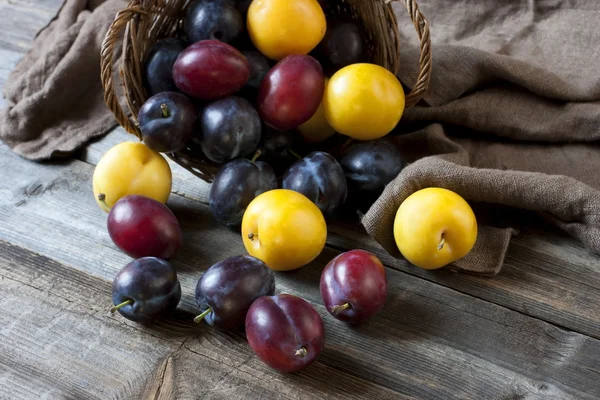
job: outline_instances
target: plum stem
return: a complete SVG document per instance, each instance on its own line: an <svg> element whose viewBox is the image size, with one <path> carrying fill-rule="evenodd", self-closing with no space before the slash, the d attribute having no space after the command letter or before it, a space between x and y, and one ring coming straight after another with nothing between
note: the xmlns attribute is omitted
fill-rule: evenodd
<svg viewBox="0 0 600 400"><path fill-rule="evenodd" d="M102 193L101 192L98 196L98 199L99 201L105 209L110 211L112 209L107 205L106 200L106 195Z"/></svg>
<svg viewBox="0 0 600 400"><path fill-rule="evenodd" d="M348 303L344 303L346 304L333 306L331 310L334 314L338 314L338 313L347 309L351 308L351 305Z"/></svg>
<svg viewBox="0 0 600 400"><path fill-rule="evenodd" d="M442 250L444 246L445 242L444 234L442 232L441 240L439 244L437 249L440 250Z"/></svg>
<svg viewBox="0 0 600 400"><path fill-rule="evenodd" d="M205 317L207 315L212 312L212 310L209 306L209 308L193 319L195 323L200 323Z"/></svg>
<svg viewBox="0 0 600 400"><path fill-rule="evenodd" d="M253 162L254 162L260 157L262 153L260 149L256 151L251 160Z"/></svg>
<svg viewBox="0 0 600 400"><path fill-rule="evenodd" d="M113 313L120 309L121 308L134 303L134 301L130 299L127 300L117 305L113 305L115 306L111 307L110 312Z"/></svg>
<svg viewBox="0 0 600 400"><path fill-rule="evenodd" d="M163 118L168 118L170 116L167 104L163 103L162 103L160 107L161 107L162 113Z"/></svg>
<svg viewBox="0 0 600 400"><path fill-rule="evenodd" d="M287 148L287 151L293 156L299 160L303 158L290 148Z"/></svg>
<svg viewBox="0 0 600 400"><path fill-rule="evenodd" d="M248 235L248 239L252 241L256 238L258 238L258 234L250 233Z"/></svg>
<svg viewBox="0 0 600 400"><path fill-rule="evenodd" d="M308 355L308 353L305 347L303 347L295 351L295 356L302 357L304 357Z"/></svg>

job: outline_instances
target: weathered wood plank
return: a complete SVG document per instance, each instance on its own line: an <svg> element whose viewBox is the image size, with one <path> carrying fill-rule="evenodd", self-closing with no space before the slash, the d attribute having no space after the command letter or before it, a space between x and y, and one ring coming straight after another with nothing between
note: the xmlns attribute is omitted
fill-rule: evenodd
<svg viewBox="0 0 600 400"><path fill-rule="evenodd" d="M336 371L321 364L296 379L280 379L256 360L241 335L213 330L204 325L197 326L191 321L193 314L183 311L156 326L141 326L107 312L110 302L110 282L96 278L19 247L0 241L0 279L2 291L0 302L0 398L30 399L47 398L85 399L128 398L171 398L184 399L207 398L303 398L318 399L326 395L341 399L351 395L357 398L395 398L400 395L340 371ZM322 379L325 371L332 383L318 387L310 384Z"/></svg>
<svg viewBox="0 0 600 400"><path fill-rule="evenodd" d="M312 369L296 375L282 377L265 368L253 358L241 336L228 334L228 340L219 340L221 334L209 329L201 338L192 337L184 344L193 351L212 352L214 360L224 359L251 375L261 370L260 380L284 379L286 385L296 383L289 393L296 397L299 386L336 393L331 384L341 372L406 395L421 398L498 398L550 396L557 398L594 398L600 395L597 359L600 355L600 341L574 332L566 331L544 322L456 291L392 269L388 269L390 296L382 314L365 326L352 329L330 317L321 304L318 288L320 272L325 263L339 253L327 248L316 262L298 271L277 274L278 291L300 295L313 303L324 317L327 334L327 348L318 363L318 375ZM44 166L27 162L0 148L0 166L11 178L0 183L0 239L31 249L88 274L110 280L128 258L116 250L105 231L105 216L95 204L91 190L92 166L78 161ZM192 294L196 280L207 266L226 257L245 252L239 234L221 228L211 217L206 205L174 195L168 203L182 222L186 244L174 261L180 274L184 295L182 310L190 312L195 309ZM358 392L366 397L369 392Z"/></svg>
<svg viewBox="0 0 600 400"><path fill-rule="evenodd" d="M456 273L446 270L432 272L419 269L402 260L394 259L356 224L335 221L329 224L329 244L339 249L362 248L376 253L388 266L455 289L561 326L596 337L600 339L600 314L595 311L600 301L600 257L591 253L573 239L555 232L540 234L525 233L514 238L511 244L506 262L500 275L491 279ZM178 165L171 162L174 178L173 192L191 199L207 203L210 186ZM107 136L92 144L82 151L81 159L94 165L109 148L122 141L137 140L118 127Z"/></svg>
<svg viewBox="0 0 600 400"><path fill-rule="evenodd" d="M44 6L38 7L26 2L9 2L5 0L0 2L0 15L2 15L2 34L0 37L0 48L17 52L24 53L30 48L33 39L39 30L45 26L55 15L60 5L55 0L42 2Z"/></svg>

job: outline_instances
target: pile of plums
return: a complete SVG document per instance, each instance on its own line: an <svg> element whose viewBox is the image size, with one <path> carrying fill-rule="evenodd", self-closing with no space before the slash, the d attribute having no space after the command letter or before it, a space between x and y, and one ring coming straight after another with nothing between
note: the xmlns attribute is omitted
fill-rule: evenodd
<svg viewBox="0 0 600 400"><path fill-rule="evenodd" d="M275 273L260 259L247 255L240 255L227 258L211 266L200 276L195 289L195 299L199 308L199 315L193 320L197 323L204 321L217 329L230 330L244 329L249 345L264 363L281 372L296 372L312 364L322 352L325 344L325 331L321 315L311 303L301 297L284 293L275 294ZM112 289L113 313L118 311L124 318L141 323L151 323L173 312L180 303L182 291L176 270L169 260L177 253L182 243L182 234L177 218L167 206L153 199L139 195L128 195L117 201L108 214L107 225L109 235L117 247L134 259L122 268L114 279ZM339 254L323 269L320 282L320 291L324 306L333 317L352 324L360 324L377 314L384 306L387 294L387 281L384 267L376 256L364 250L354 250Z"/></svg>
<svg viewBox="0 0 600 400"><path fill-rule="evenodd" d="M147 54L143 65L144 86L150 96L139 110L138 121L145 145L159 153L190 152L219 167L211 187L209 205L214 218L225 226L239 230L246 207L260 194L278 188L297 191L312 201L326 217L333 216L350 199L355 199L358 206L369 205L401 170L404 162L396 147L383 139L355 143L342 153L334 155L316 144L330 139L335 132L314 119L319 115L328 75L348 65L363 61L366 41L361 27L351 19L338 18L328 21L322 40L310 54L292 54L277 60L270 59L254 47L244 24L251 0L194 0L186 10L181 32L158 41ZM294 372L306 367L318 358L325 346L325 330L321 315L309 301L297 296L275 292L275 274L263 261L248 254L225 259L208 268L197 281L194 295L199 309L195 322L204 322L217 329L245 330L249 345L263 362L280 372ZM177 218L165 204L141 195L129 195L116 202L108 214L108 233L117 247L134 259L119 272L113 282L113 311L133 321L147 323L166 316L179 305L182 294L181 284L171 261L182 245L182 234ZM338 255L321 271L320 290L323 305L334 318L352 324L361 324L381 311L387 296L386 270L374 254L361 250L353 250Z"/></svg>
<svg viewBox="0 0 600 400"><path fill-rule="evenodd" d="M327 218L332 216L347 202L360 209L370 206L390 181L398 175L404 164L398 149L384 139L355 143L345 153L334 156L317 144L329 139L333 132L331 127L311 121L320 111L327 77L346 66L365 61L365 35L360 24L350 18L339 16L329 18L322 40L309 54L292 54L279 60L270 59L254 47L246 26L249 0L194 0L186 10L181 32L156 42L144 60L144 81L149 97L140 109L138 120L144 143L157 152L170 153L185 150L220 167L210 190L209 206L216 220L230 228L239 230L244 212L251 201L260 194L276 188L290 189L302 193L315 203Z"/></svg>

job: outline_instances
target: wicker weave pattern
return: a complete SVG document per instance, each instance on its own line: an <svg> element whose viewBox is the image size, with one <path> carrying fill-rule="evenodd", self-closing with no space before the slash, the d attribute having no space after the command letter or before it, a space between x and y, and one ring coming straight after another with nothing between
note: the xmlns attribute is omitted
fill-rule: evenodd
<svg viewBox="0 0 600 400"><path fill-rule="evenodd" d="M192 0L132 0L127 7L117 14L106 35L101 52L101 77L106 103L115 116L120 125L128 132L141 139L141 133L138 126L137 116L140 108L148 97L143 86L142 68L146 55L152 46L158 39L172 35L181 27L184 10ZM428 22L422 14L414 0L330 0L330 4L339 12L346 12L362 21L367 33L369 60L397 74L399 69L400 46L396 19L391 6L392 1L403 1L417 32L420 43L420 72L416 84L406 96L406 107L410 107L419 101L427 90L431 73L431 48ZM198 158L198 154L187 148L177 153L167 154L167 156L205 181L210 182L220 167L205 159ZM120 66L115 65L115 50L121 46ZM116 69L120 75L115 77ZM125 105L118 100L122 98Z"/></svg>

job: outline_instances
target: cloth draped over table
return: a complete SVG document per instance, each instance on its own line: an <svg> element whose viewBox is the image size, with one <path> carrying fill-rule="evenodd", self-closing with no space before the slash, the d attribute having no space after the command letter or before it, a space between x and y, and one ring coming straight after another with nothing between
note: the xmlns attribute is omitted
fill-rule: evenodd
<svg viewBox="0 0 600 400"><path fill-rule="evenodd" d="M421 103L406 110L396 134L389 136L410 162L361 219L365 228L391 255L401 257L393 239L393 223L396 211L403 200L417 189L434 186L452 189L471 202L527 210L542 215L595 251L600 253L600 45L600 2L570 0L498 2L494 0L422 1L421 10L430 23L433 54L433 72L429 91ZM100 77L100 47L106 31L116 12L128 5L125 0L67 0L54 20L38 34L30 51L10 75L5 88L8 107L0 112L0 139L23 157L38 161L69 154L116 126L116 121L104 103ZM511 226L495 226L481 219L476 247L469 255L455 264L455 269L492 276L500 271L513 231ZM419 55L414 29L401 3L397 2L395 6L401 33L401 67L399 78L408 88L417 80Z"/></svg>

